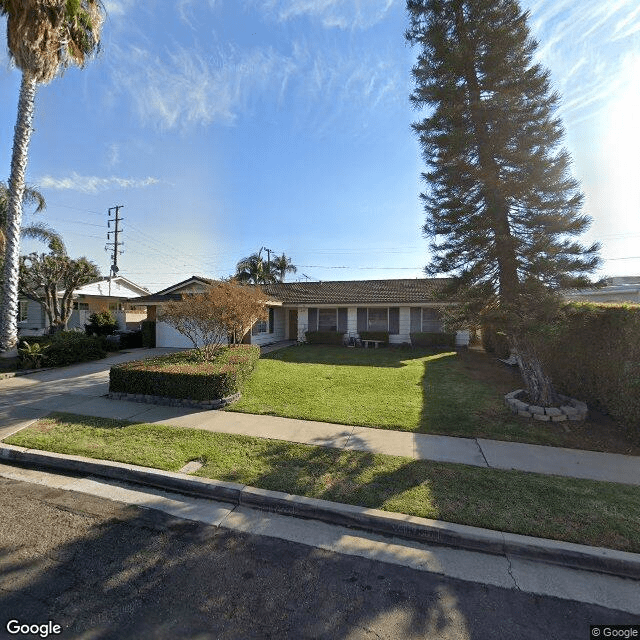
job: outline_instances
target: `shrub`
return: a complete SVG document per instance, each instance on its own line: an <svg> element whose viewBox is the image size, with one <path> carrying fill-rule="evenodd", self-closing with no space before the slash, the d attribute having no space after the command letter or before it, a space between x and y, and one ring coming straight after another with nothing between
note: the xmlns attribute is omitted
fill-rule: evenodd
<svg viewBox="0 0 640 640"><path fill-rule="evenodd" d="M141 322L142 346L146 348L155 348L156 344L156 322L151 320L145 320Z"/></svg>
<svg viewBox="0 0 640 640"><path fill-rule="evenodd" d="M565 307L557 329L551 336L541 355L554 384L558 391L585 401L592 406L600 408L625 425L639 429L640 422L640 305L602 305L586 303L574 303Z"/></svg>
<svg viewBox="0 0 640 640"><path fill-rule="evenodd" d="M260 347L253 345L239 345L231 347L221 347L213 360L204 360L196 349L143 360L130 362L111 367L109 390L113 392L152 395L180 399L188 399L198 401L216 400L239 392L253 370L260 354Z"/></svg>
<svg viewBox="0 0 640 640"><path fill-rule="evenodd" d="M32 342L30 343L24 340L18 350L18 367L25 369L39 368L43 366L43 363L46 356L47 344L42 344L39 342Z"/></svg>
<svg viewBox="0 0 640 640"><path fill-rule="evenodd" d="M85 325L85 332L90 336L94 335L101 336L111 335L114 334L118 327L117 321L110 311L104 311L91 314L89 317L89 324Z"/></svg>
<svg viewBox="0 0 640 640"><path fill-rule="evenodd" d="M362 340L372 340L381 341L388 345L389 341L389 333L384 331L358 331L359 335Z"/></svg>
<svg viewBox="0 0 640 640"><path fill-rule="evenodd" d="M143 334L140 330L138 331L124 332L119 334L119 345L121 349L125 349L140 348L143 346Z"/></svg>
<svg viewBox="0 0 640 640"><path fill-rule="evenodd" d="M22 339L18 346L20 355L19 362L21 367L26 368L26 361L20 350L24 350L26 344L33 348L36 343L44 353L43 364L50 367L63 366L89 360L104 358L107 354L105 337L89 336L81 332L73 331L63 331L49 336L29 337L28 341Z"/></svg>
<svg viewBox="0 0 640 640"><path fill-rule="evenodd" d="M306 332L305 339L308 344L319 344L338 345L342 345L344 340L344 332L337 332L329 331L331 332L312 331L310 332Z"/></svg>
<svg viewBox="0 0 640 640"><path fill-rule="evenodd" d="M411 339L412 345L418 347L455 349L456 345L456 333L428 332L419 332L417 333L411 333Z"/></svg>

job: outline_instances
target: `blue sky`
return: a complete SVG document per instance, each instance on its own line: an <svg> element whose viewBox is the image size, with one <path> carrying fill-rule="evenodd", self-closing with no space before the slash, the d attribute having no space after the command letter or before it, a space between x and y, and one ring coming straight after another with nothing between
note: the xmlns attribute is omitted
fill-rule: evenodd
<svg viewBox="0 0 640 640"><path fill-rule="evenodd" d="M124 253L119 260L121 274L155 291L195 274L217 277L231 274L238 260L263 246L289 255L300 270L289 279L348 279L422 277L429 246L421 234L420 173L424 167L410 125L418 116L409 106L410 70L416 54L403 42L407 22L403 0L158 0L144 3L131 0L108 0L102 53L83 70L72 69L39 91L27 181L39 187L49 203L46 213L38 217L62 233L72 256L87 255L107 274L111 260L105 249L107 208L122 204ZM553 83L563 96L561 110L575 172L586 195L585 211L595 220L584 241L599 240L603 243L604 275L640 275L640 5L637 0L529 0L521 4L531 11L530 27L540 43L538 58L551 70ZM1 52L0 162L7 176L20 76ZM28 241L23 252L40 248Z"/></svg>

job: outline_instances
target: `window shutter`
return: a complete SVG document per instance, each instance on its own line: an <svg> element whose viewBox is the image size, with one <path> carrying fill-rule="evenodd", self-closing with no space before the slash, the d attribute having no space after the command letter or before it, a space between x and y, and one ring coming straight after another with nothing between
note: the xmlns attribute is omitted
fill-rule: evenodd
<svg viewBox="0 0 640 640"><path fill-rule="evenodd" d="M418 333L422 331L421 322L421 309L418 307L412 307L410 310L410 333Z"/></svg>
<svg viewBox="0 0 640 640"><path fill-rule="evenodd" d="M268 333L270 334L274 333L274 308L270 307L268 311Z"/></svg>
<svg viewBox="0 0 640 640"><path fill-rule="evenodd" d="M399 307L390 307L389 310L389 335L399 335Z"/></svg>
<svg viewBox="0 0 640 640"><path fill-rule="evenodd" d="M308 331L314 332L318 330L318 308L308 308Z"/></svg>
<svg viewBox="0 0 640 640"><path fill-rule="evenodd" d="M362 331L366 331L368 329L367 322L367 308L357 308L357 330L358 332Z"/></svg>
<svg viewBox="0 0 640 640"><path fill-rule="evenodd" d="M348 308L338 308L338 326L337 330L341 333L346 333L348 324Z"/></svg>

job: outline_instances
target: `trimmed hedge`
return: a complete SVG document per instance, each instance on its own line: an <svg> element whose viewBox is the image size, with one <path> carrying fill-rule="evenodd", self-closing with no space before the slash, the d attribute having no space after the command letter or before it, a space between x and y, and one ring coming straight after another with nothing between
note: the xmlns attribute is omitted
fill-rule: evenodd
<svg viewBox="0 0 640 640"><path fill-rule="evenodd" d="M456 345L456 333L428 332L420 332L418 333L411 333L411 341L412 345L417 347L436 348L434 347L442 348L455 349Z"/></svg>
<svg viewBox="0 0 640 640"><path fill-rule="evenodd" d="M31 344L37 343L46 348L45 355L43 359L43 366L48 367L62 366L107 357L107 345L104 337L88 336L82 332L72 331L64 331L49 336L25 337L20 340L18 347L23 347L25 341ZM18 358L19 366L23 364L21 357Z"/></svg>
<svg viewBox="0 0 640 640"><path fill-rule="evenodd" d="M239 392L252 372L260 355L260 348L255 345L238 345L231 347L222 347L215 360L208 362L201 359L196 351L191 350L138 361L129 362L111 367L109 388L110 392L151 395L173 398L199 401L216 400Z"/></svg>
<svg viewBox="0 0 640 640"><path fill-rule="evenodd" d="M389 341L389 332L381 331L358 331L361 340L372 340L381 341L388 345Z"/></svg>
<svg viewBox="0 0 640 640"><path fill-rule="evenodd" d="M141 322L142 342L142 346L146 348L155 348L156 344L156 322L151 320L145 320Z"/></svg>
<svg viewBox="0 0 640 640"><path fill-rule="evenodd" d="M611 305L587 303L573 303L565 307L564 316L559 329L551 339L543 357L555 386L562 393L586 401L589 405L600 408L625 425L640 431L640 305Z"/></svg>
<svg viewBox="0 0 640 640"><path fill-rule="evenodd" d="M342 345L344 340L344 332L327 332L314 331L305 333L305 339L308 344L319 344L338 345Z"/></svg>

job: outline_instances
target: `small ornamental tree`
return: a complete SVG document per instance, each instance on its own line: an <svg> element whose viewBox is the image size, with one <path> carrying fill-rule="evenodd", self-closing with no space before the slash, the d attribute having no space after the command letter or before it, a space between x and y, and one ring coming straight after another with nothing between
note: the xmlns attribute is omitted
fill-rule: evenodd
<svg viewBox="0 0 640 640"><path fill-rule="evenodd" d="M25 296L40 303L46 312L51 331L55 332L66 329L67 324L73 310L73 293L77 288L94 281L100 277L98 267L86 258L82 257L75 260L65 255L55 254L41 254L33 253L20 258L20 293Z"/></svg>
<svg viewBox="0 0 640 640"><path fill-rule="evenodd" d="M183 294L182 299L165 304L158 312L158 319L168 324L190 340L204 360L211 360L220 346L225 343L238 344L256 321L268 318L264 296L257 287L240 285L234 281L213 283L204 293Z"/></svg>

